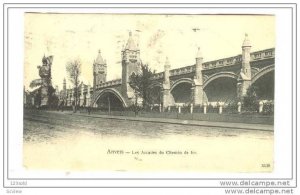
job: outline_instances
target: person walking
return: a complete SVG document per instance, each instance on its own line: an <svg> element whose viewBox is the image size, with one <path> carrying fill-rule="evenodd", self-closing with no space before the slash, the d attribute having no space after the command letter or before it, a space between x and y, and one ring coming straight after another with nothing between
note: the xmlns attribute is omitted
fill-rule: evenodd
<svg viewBox="0 0 300 195"><path fill-rule="evenodd" d="M90 116L91 109L90 105L88 105L87 108L88 113Z"/></svg>
<svg viewBox="0 0 300 195"><path fill-rule="evenodd" d="M63 99L60 106L61 108L61 112L65 111L64 110L64 106L65 104Z"/></svg>
<svg viewBox="0 0 300 195"><path fill-rule="evenodd" d="M73 99L72 103L73 113L75 113L75 101Z"/></svg>

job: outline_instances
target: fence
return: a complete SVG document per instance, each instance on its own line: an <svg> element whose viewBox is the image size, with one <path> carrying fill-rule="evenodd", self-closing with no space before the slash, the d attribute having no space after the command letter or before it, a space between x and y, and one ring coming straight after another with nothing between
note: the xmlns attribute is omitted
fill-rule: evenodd
<svg viewBox="0 0 300 195"><path fill-rule="evenodd" d="M182 106L170 106L166 108L163 108L162 105L154 105L144 109L140 107L136 107L132 106L128 108L116 108L109 111L107 108L93 108L81 107L77 108L80 113L88 113L89 109L91 114L105 115L124 116L133 117L164 118L169 118L187 120L217 121L222 122L235 122L248 123L269 124L273 124L274 120L274 102L270 101L262 101L257 103L256 107L257 107L256 111L248 111L241 103L231 104L227 104L220 103L216 105L210 105L212 104L197 106L190 105ZM62 109L68 112L72 110L72 106L67 106ZM49 110L55 110L57 109L51 108L46 109Z"/></svg>
<svg viewBox="0 0 300 195"><path fill-rule="evenodd" d="M106 115L135 117L160 118L167 118L187 120L213 121L224 122L237 122L244 123L267 124L274 124L274 118L273 114L274 110L274 104L269 102L269 103L258 104L258 112L249 112L245 110L241 109L243 105L239 104L224 105L220 104L215 106L211 105L193 106L194 105L182 106L171 106L164 109L160 106L152 106L148 108L144 109L139 109L135 112L132 108L128 108L121 110L111 110L110 113L107 109L95 108L91 108L90 114ZM78 111L87 113L87 109L82 108ZM206 112L204 111L206 106Z"/></svg>

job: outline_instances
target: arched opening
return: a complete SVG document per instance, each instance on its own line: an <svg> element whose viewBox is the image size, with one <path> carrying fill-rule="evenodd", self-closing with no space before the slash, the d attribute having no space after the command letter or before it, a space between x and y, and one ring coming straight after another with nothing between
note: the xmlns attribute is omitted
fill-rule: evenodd
<svg viewBox="0 0 300 195"><path fill-rule="evenodd" d="M191 92L192 84L187 82L183 82L178 84L174 87L173 86L171 93L174 99L174 102L177 103L181 103L188 104L192 103L192 94Z"/></svg>
<svg viewBox="0 0 300 195"><path fill-rule="evenodd" d="M254 88L257 96L259 100L274 100L274 70L269 72L259 77L252 85Z"/></svg>
<svg viewBox="0 0 300 195"><path fill-rule="evenodd" d="M237 98L237 90L236 85L237 87L237 81L235 78L229 77L219 77L211 81L204 87L204 91L208 102L222 102L229 103L233 101Z"/></svg>
<svg viewBox="0 0 300 195"><path fill-rule="evenodd" d="M149 100L151 104L160 104L161 102L162 97L161 96L161 87L159 86L155 86L150 89L150 93L149 96L150 100Z"/></svg>
<svg viewBox="0 0 300 195"><path fill-rule="evenodd" d="M111 111L115 110L123 110L124 108L123 102L122 101L118 96L111 92L106 92L102 93L96 102L97 107L101 109L102 110L109 110L109 107Z"/></svg>

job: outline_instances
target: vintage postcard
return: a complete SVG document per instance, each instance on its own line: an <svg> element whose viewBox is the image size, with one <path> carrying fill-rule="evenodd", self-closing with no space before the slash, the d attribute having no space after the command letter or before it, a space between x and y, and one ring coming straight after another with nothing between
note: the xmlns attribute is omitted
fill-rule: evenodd
<svg viewBox="0 0 300 195"><path fill-rule="evenodd" d="M274 167L274 105L276 101L274 97L275 51L276 36L275 29L275 15L247 15L158 14L60 13L52 13L26 12L24 16L24 78L23 165L26 170L100 171L123 172L242 172L251 173L272 172Z"/></svg>
<svg viewBox="0 0 300 195"><path fill-rule="evenodd" d="M44 4L4 3L3 8L3 68L3 80L3 129L3 175L3 187L0 194L24 193L29 194L41 192L46 188L45 194L62 194L67 190L72 194L84 193L111 194L111 188L120 188L120 194L126 194L125 188L177 188L169 194L180 194L199 189L201 194L249 194L295 194L297 186L297 103L297 20L297 5L292 3L268 4L255 3L239 4L162 4L58 3ZM163 189L146 189L151 195ZM141 194L144 189L132 189Z"/></svg>

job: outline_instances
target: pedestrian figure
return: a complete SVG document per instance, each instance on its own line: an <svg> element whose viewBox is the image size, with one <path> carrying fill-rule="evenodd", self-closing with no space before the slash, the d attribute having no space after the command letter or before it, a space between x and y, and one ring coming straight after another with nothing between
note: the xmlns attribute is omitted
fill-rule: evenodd
<svg viewBox="0 0 300 195"><path fill-rule="evenodd" d="M73 99L72 103L73 113L75 113L75 101Z"/></svg>
<svg viewBox="0 0 300 195"><path fill-rule="evenodd" d="M91 109L90 105L88 105L87 108L88 113L90 116Z"/></svg>
<svg viewBox="0 0 300 195"><path fill-rule="evenodd" d="M64 109L64 100L62 101L60 107L61 105L61 110L63 113Z"/></svg>

